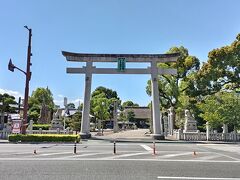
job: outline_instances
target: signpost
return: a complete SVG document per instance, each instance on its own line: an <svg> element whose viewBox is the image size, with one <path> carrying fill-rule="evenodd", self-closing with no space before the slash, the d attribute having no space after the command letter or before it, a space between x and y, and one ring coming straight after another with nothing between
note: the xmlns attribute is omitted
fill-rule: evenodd
<svg viewBox="0 0 240 180"><path fill-rule="evenodd" d="M117 60L118 64L118 71L122 72L125 71L126 65L126 59L124 58L118 58L118 62Z"/></svg>

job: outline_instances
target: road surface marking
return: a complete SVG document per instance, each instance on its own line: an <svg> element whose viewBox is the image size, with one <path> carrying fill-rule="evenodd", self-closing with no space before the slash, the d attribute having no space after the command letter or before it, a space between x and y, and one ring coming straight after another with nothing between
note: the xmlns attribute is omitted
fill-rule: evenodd
<svg viewBox="0 0 240 180"><path fill-rule="evenodd" d="M37 154L33 156L39 157L39 156L52 156L52 155L71 154L73 152L45 153L45 154L41 154L41 152L40 153L37 151ZM39 153L39 154L38 154Z"/></svg>
<svg viewBox="0 0 240 180"><path fill-rule="evenodd" d="M57 158L60 159L65 159L69 158L82 157L91 156L105 154L109 154L105 152L103 153L104 152L98 153L94 152L96 153L90 153L82 154L78 154L70 156L68 156Z"/></svg>
<svg viewBox="0 0 240 180"><path fill-rule="evenodd" d="M216 158L220 158L222 156L218 155L213 155L211 156L207 156L199 157L198 160L208 160Z"/></svg>
<svg viewBox="0 0 240 180"><path fill-rule="evenodd" d="M180 156L189 155L193 153L191 152L185 152L183 153L174 154L170 154L159 156L157 157L164 158L168 158Z"/></svg>
<svg viewBox="0 0 240 180"><path fill-rule="evenodd" d="M139 145L142 147L146 150L152 152L154 150L152 148L146 145Z"/></svg>
<svg viewBox="0 0 240 180"><path fill-rule="evenodd" d="M127 159L119 159L101 158L0 158L0 162L3 161L145 161L152 162L150 161L161 162L182 162L187 163L185 162L194 163L227 163L236 164L240 164L240 161L234 161L210 160L182 160L164 159L131 159L133 158Z"/></svg>
<svg viewBox="0 0 240 180"><path fill-rule="evenodd" d="M216 153L215 151L215 154L217 154L221 156L227 157L236 161L240 161L240 159L232 157L233 156L229 156L221 153Z"/></svg>
<svg viewBox="0 0 240 180"><path fill-rule="evenodd" d="M237 180L237 179L239 180L240 176L239 178L217 178L203 177L178 177L164 176L159 176L156 178L161 179L180 179L189 180L187 179L194 180Z"/></svg>
<svg viewBox="0 0 240 180"><path fill-rule="evenodd" d="M135 156L140 155L149 154L149 152L142 152L138 153L134 153L126 154L118 155L114 155L107 157L101 158L104 159L112 159L126 157Z"/></svg>

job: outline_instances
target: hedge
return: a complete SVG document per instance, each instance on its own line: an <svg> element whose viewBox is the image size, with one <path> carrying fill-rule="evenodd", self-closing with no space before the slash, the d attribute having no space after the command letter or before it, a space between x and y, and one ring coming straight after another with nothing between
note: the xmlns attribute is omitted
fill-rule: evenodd
<svg viewBox="0 0 240 180"><path fill-rule="evenodd" d="M43 130L50 130L48 129L52 126L49 124L33 124L33 130L39 130L41 128Z"/></svg>
<svg viewBox="0 0 240 180"><path fill-rule="evenodd" d="M25 135L19 134L12 134L8 136L10 142L19 142L17 141L26 142L75 142L76 138L78 143L80 140L79 135L71 135L53 134L29 134Z"/></svg>

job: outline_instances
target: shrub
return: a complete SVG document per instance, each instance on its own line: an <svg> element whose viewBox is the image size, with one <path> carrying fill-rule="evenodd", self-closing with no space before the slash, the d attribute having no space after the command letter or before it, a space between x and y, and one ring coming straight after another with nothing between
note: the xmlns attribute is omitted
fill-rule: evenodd
<svg viewBox="0 0 240 180"><path fill-rule="evenodd" d="M75 142L76 138L78 143L80 139L79 135L71 135L53 134L29 134L25 135L19 134L12 134L8 136L10 142L19 142L17 141L26 142Z"/></svg>
<svg viewBox="0 0 240 180"><path fill-rule="evenodd" d="M33 130L40 130L38 129L42 128L42 130L50 130L48 129L52 126L49 124L33 124Z"/></svg>

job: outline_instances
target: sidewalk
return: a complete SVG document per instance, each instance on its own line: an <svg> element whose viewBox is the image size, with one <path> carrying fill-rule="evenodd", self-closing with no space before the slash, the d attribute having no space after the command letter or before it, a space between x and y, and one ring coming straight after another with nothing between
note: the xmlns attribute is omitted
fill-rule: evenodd
<svg viewBox="0 0 240 180"><path fill-rule="evenodd" d="M239 144L240 142L234 142L214 141L189 141L177 140L172 137L173 136L166 137L166 139L165 140L153 140L149 133L149 129L138 129L136 130L125 130L115 133L112 132L114 131L107 131L103 133L103 136L101 136L97 135L97 132L93 132L91 133L92 135L91 139L94 140L101 140L121 142L143 143L153 143L153 141L155 141L157 143L189 143L208 144Z"/></svg>

